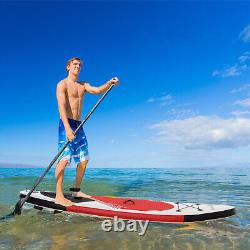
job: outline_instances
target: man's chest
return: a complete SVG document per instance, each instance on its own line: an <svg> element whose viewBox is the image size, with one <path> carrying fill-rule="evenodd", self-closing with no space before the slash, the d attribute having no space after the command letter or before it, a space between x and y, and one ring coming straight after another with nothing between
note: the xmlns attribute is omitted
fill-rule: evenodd
<svg viewBox="0 0 250 250"><path fill-rule="evenodd" d="M79 84L75 84L73 85L67 86L67 93L68 97L73 98L83 98L83 97L85 90L84 86L83 86Z"/></svg>

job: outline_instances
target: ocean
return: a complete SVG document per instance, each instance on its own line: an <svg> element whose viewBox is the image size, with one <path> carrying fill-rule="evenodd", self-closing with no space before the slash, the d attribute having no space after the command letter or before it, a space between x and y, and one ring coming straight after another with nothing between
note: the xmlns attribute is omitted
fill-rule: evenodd
<svg viewBox="0 0 250 250"><path fill-rule="evenodd" d="M103 232L101 225L104 219L64 214L54 214L24 207L22 215L0 222L0 249L123 249L185 249L210 250L235 249L250 250L250 167L232 168L186 168L181 169L165 169L153 168L149 169L137 168L88 168L86 172L82 186L83 191L92 195L102 195L126 197L134 197L177 202L185 202L219 204L228 204L236 207L236 215L227 218L209 221L181 224L159 223L150 223L145 235L141 236L136 232L125 231L121 232ZM31 188L36 180L45 169L39 168L0 168L0 216L7 214L12 211L18 199L18 191ZM52 169L45 177L37 190L55 190L54 170ZM67 190L74 184L75 168L67 168L65 174L64 189Z"/></svg>

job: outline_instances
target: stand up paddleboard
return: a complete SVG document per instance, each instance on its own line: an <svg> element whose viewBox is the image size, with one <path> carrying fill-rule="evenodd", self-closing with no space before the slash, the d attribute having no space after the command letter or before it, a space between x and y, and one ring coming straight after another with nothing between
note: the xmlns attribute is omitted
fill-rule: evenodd
<svg viewBox="0 0 250 250"><path fill-rule="evenodd" d="M34 208L41 210L45 209L57 213L63 212L81 214L86 216L109 217L117 216L118 218L132 220L147 220L153 222L165 222L178 223L200 221L216 219L231 216L235 214L235 208L231 206L225 205L193 204L195 203L179 203L129 198L119 198L104 196L92 196L92 198L73 198L70 193L64 193L65 197L75 203L71 206L64 206L54 203L55 193L53 192L34 191L28 199L27 203L34 205ZM24 198L30 190L20 191L20 198Z"/></svg>

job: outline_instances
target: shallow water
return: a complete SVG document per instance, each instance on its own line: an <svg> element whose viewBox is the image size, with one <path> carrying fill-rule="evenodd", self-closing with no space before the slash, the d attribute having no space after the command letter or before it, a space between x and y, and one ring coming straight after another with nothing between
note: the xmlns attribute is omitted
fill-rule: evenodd
<svg viewBox="0 0 250 250"><path fill-rule="evenodd" d="M22 215L6 221L0 222L0 249L68 249L72 248L77 249L197 249L215 250L220 249L250 249L250 168L200 169L94 169L89 168L86 172L85 180L82 186L87 193L94 195L103 195L148 198L158 200L201 203L226 204L235 206L237 214L233 217L205 222L182 224L172 224L150 223L144 236L139 236L137 232L104 232L101 228L102 219L98 218L63 214L53 214L28 208L24 209ZM22 169L0 168L0 216L10 212L17 201L19 191L27 188L31 188L36 179L41 175L44 169ZM53 171L51 171L38 188L45 190L54 190L54 182ZM75 173L74 169L67 169L64 184L65 191L74 183Z"/></svg>

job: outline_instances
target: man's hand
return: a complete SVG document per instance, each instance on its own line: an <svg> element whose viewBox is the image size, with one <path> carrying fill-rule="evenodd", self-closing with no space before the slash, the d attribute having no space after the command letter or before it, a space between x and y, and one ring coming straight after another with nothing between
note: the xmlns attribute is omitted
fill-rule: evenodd
<svg viewBox="0 0 250 250"><path fill-rule="evenodd" d="M66 129L66 137L69 141L73 141L75 137L73 130L71 128L67 128L69 129Z"/></svg>
<svg viewBox="0 0 250 250"><path fill-rule="evenodd" d="M118 85L119 81L120 80L116 77L114 77L109 81L111 84Z"/></svg>

